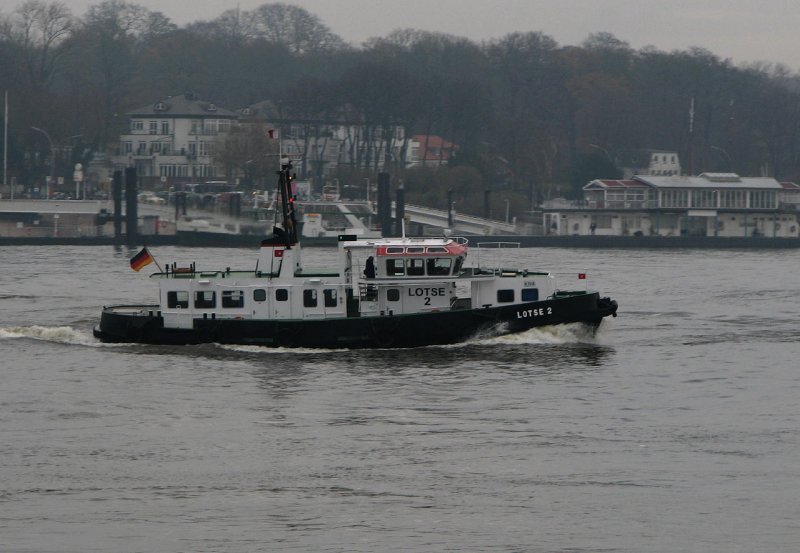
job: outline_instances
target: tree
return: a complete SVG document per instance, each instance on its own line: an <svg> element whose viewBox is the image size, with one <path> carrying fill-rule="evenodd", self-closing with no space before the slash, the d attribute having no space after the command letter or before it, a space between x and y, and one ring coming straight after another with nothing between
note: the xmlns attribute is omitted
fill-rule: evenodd
<svg viewBox="0 0 800 553"><path fill-rule="evenodd" d="M244 176L243 183L246 188L252 188L265 189L274 173L279 146L278 141L269 139L268 130L263 122L254 120L248 120L232 127L229 133L224 136L217 145L217 159L225 168L227 179L232 180L240 174Z"/></svg>
<svg viewBox="0 0 800 553"><path fill-rule="evenodd" d="M29 81L34 90L45 90L49 88L60 66L60 61L67 50L67 40L73 31L74 21L70 10L61 2L46 3L40 0L27 0L15 10L12 16L3 28L7 40L17 44L22 51Z"/></svg>
<svg viewBox="0 0 800 553"><path fill-rule="evenodd" d="M315 16L302 8L282 3L273 3L260 5L250 15L255 28L255 35L269 41L286 45L293 54L304 54L334 51L344 46L344 42Z"/></svg>

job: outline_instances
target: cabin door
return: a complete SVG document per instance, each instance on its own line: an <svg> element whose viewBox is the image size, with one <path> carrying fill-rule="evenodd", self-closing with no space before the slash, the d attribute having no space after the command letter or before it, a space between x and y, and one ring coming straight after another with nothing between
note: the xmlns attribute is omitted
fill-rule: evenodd
<svg viewBox="0 0 800 553"><path fill-rule="evenodd" d="M184 328L189 329L193 327L193 311L191 307L190 296L189 291L183 290L177 291L162 291L163 297L161 298L162 314L164 321L164 326L168 328Z"/></svg>

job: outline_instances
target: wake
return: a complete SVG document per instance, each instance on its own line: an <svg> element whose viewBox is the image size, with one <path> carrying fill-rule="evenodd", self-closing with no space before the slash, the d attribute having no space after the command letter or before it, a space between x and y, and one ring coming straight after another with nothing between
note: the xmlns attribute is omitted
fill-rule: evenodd
<svg viewBox="0 0 800 553"><path fill-rule="evenodd" d="M0 328L0 339L31 339L55 343L96 347L104 345L97 341L91 333L80 331L68 326L53 327L35 326L24 326Z"/></svg>

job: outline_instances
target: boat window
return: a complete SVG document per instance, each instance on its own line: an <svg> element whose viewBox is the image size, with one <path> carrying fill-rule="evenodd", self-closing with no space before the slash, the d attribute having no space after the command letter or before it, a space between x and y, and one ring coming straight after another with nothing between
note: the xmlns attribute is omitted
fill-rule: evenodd
<svg viewBox="0 0 800 553"><path fill-rule="evenodd" d="M515 294L513 289L502 289L497 291L497 303L510 303L514 302L514 298Z"/></svg>
<svg viewBox="0 0 800 553"><path fill-rule="evenodd" d="M450 269L452 262L452 258L429 258L427 261L427 275L447 275L450 273Z"/></svg>
<svg viewBox="0 0 800 553"><path fill-rule="evenodd" d="M253 292L253 300L257 302L261 302L266 301L267 293L266 295L266 290L262 289L254 289Z"/></svg>
<svg viewBox="0 0 800 553"><path fill-rule="evenodd" d="M316 307L318 303L317 298L317 289L307 289L303 291L303 303L304 307Z"/></svg>
<svg viewBox="0 0 800 553"><path fill-rule="evenodd" d="M402 276L405 274L404 267L404 259L388 259L386 263L387 276Z"/></svg>
<svg viewBox="0 0 800 553"><path fill-rule="evenodd" d="M227 290L221 292L222 299L221 303L223 308L239 308L244 307L244 292L240 290Z"/></svg>
<svg viewBox="0 0 800 553"><path fill-rule="evenodd" d="M422 247L407 247L406 252L410 254L415 254L424 253L424 248Z"/></svg>
<svg viewBox="0 0 800 553"><path fill-rule="evenodd" d="M405 251L403 247L387 247L386 249L386 253L389 254L401 254Z"/></svg>
<svg viewBox="0 0 800 553"><path fill-rule="evenodd" d="M410 276L421 276L425 274L424 263L424 259L408 259L407 262L407 274Z"/></svg>
<svg viewBox="0 0 800 553"><path fill-rule="evenodd" d="M427 249L427 253L448 253L447 249L443 247L428 247Z"/></svg>
<svg viewBox="0 0 800 553"><path fill-rule="evenodd" d="M336 307L338 302L337 297L337 289L324 289L323 293L324 299L324 303L325 307Z"/></svg>
<svg viewBox="0 0 800 553"><path fill-rule="evenodd" d="M287 301L289 296L288 291L287 289L276 289L275 292L275 297L276 301Z"/></svg>
<svg viewBox="0 0 800 553"><path fill-rule="evenodd" d="M521 297L522 301L538 301L539 297L538 290L537 288L523 288L521 292Z"/></svg>
<svg viewBox="0 0 800 553"><path fill-rule="evenodd" d="M395 289L393 288L387 290L387 300L392 302L396 302L400 300L400 293L399 289Z"/></svg>
<svg viewBox="0 0 800 553"><path fill-rule="evenodd" d="M167 294L167 298L168 308L189 308L189 293L186 291L169 291Z"/></svg>
<svg viewBox="0 0 800 553"><path fill-rule="evenodd" d="M216 293L213 291L195 291L194 308L205 309L212 309L216 307Z"/></svg>
<svg viewBox="0 0 800 553"><path fill-rule="evenodd" d="M463 266L464 257L460 256L458 257L457 257L454 265L453 274L459 274L461 270L462 264Z"/></svg>

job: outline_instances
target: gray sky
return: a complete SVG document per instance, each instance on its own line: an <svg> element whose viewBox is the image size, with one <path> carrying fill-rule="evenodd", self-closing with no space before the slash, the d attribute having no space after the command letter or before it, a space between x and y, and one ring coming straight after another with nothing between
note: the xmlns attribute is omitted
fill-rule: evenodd
<svg viewBox="0 0 800 553"><path fill-rule="evenodd" d="M552 37L561 45L579 44L592 32L610 32L636 49L649 45L667 51L699 46L736 63L759 61L783 63L794 71L800 70L800 2L794 0L405 0L282 0L314 13L337 34L347 41L357 45L370 36L384 36L396 28L412 28L443 32L477 40L497 38L514 31L540 31ZM164 14L180 25L193 21L214 19L225 10L239 6L243 11L252 9L270 0L127 0ZM88 6L99 2L91 0L62 0L77 15L83 15ZM0 9L6 14L23 0L0 0Z"/></svg>

